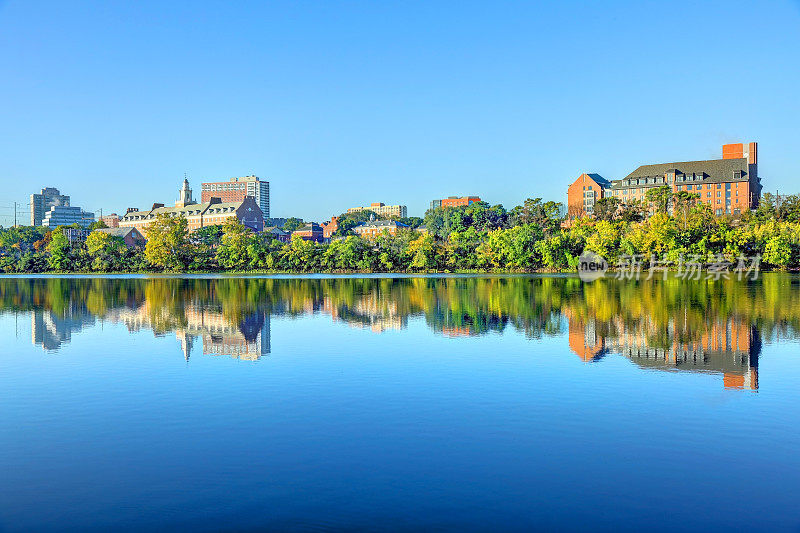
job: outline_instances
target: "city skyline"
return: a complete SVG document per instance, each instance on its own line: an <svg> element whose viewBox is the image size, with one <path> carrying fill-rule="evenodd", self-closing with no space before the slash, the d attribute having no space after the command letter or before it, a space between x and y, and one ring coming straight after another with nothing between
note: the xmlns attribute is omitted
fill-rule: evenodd
<svg viewBox="0 0 800 533"><path fill-rule="evenodd" d="M796 29L800 14L796 3L680 5L643 5L621 2L599 6L502 4L490 10L460 3L416 6L332 3L312 11L289 3L222 7L203 3L163 5L154 3L115 4L98 11L88 4L35 6L13 1L0 5L0 29L8 51L0 59L0 71L7 73L0 96L10 103L0 122L0 173L7 184L0 202L0 225L12 224L14 201L24 210L17 220L28 220L27 196L45 186L60 188L88 211L123 212L127 206L172 201L175 181L187 174L193 184L252 173L270 182L273 217L295 216L316 221L377 199L408 206L409 215L421 216L432 199L457 194L477 194L490 203L514 207L529 197L563 201L563 185L586 171L617 180L647 162L713 159L720 144L758 138L766 192L795 192L792 158L799 134L792 119L800 106L788 88L798 85L800 74L789 66L800 50ZM733 51L727 39L717 39L746 22L748 41ZM681 32L688 17L701 33Z"/></svg>

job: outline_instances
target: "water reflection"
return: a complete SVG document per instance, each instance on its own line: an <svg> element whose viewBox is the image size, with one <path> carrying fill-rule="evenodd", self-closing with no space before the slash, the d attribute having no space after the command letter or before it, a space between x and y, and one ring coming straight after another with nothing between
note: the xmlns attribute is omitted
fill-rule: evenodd
<svg viewBox="0 0 800 533"><path fill-rule="evenodd" d="M434 333L450 337L470 337L512 328L531 339L546 337L562 338L582 361L595 362L610 354L622 355L644 369L720 373L725 387L758 390L758 359L763 338L796 337L800 323L800 294L797 276L773 273L756 282L689 282L678 280L633 283L605 280L589 284L567 277L344 278L306 279L213 278L209 279L151 278L122 279L78 278L0 279L0 312L30 313L32 342L47 351L56 351L78 332L105 323L122 324L131 332L148 330L159 336L174 334L187 360L194 346L201 344L203 354L256 360L271 353L270 316L328 315L333 321L376 332L408 328L410 318L421 318Z"/></svg>
<svg viewBox="0 0 800 533"><path fill-rule="evenodd" d="M628 358L642 368L665 370L683 370L718 373L722 374L724 387L754 390L758 390L758 359L761 349L761 340L757 328L736 317L725 319L710 318L703 327L690 326L679 318L669 321L664 330L649 317L643 317L640 324L632 325L617 319L603 322L591 319L585 321L572 318L567 311L569 329L568 340L570 349L585 362L598 361L609 353L616 353Z"/></svg>

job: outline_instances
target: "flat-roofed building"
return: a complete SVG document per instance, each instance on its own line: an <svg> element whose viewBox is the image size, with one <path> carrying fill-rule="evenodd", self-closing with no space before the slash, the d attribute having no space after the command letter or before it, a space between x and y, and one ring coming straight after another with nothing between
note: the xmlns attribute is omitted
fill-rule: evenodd
<svg viewBox="0 0 800 533"><path fill-rule="evenodd" d="M119 228L119 221L120 217L115 213L113 213L108 215L102 216L99 220L106 224L108 228Z"/></svg>
<svg viewBox="0 0 800 533"><path fill-rule="evenodd" d="M378 215L385 217L392 217L403 218L407 217L407 207L404 205L387 205L380 202L370 204L369 206L356 207L347 209L347 213L354 213L367 210L375 213Z"/></svg>
<svg viewBox="0 0 800 533"><path fill-rule="evenodd" d="M46 213L42 221L41 225L53 228L60 226L65 226L77 224L83 228L88 228L95 220L94 213L88 212L76 206L53 205Z"/></svg>
<svg viewBox="0 0 800 533"><path fill-rule="evenodd" d="M30 195L30 222L31 226L42 226L45 216L53 206L70 206L70 196L61 194L57 188L50 187L42 188L40 193Z"/></svg>
<svg viewBox="0 0 800 533"><path fill-rule="evenodd" d="M262 212L262 216L266 219L270 218L270 199L269 182L260 180L256 175L237 177L231 178L226 181L204 182L201 186L201 202L209 202L211 197L215 197L219 198L224 202L238 202L243 201L246 196L253 197Z"/></svg>
<svg viewBox="0 0 800 533"><path fill-rule="evenodd" d="M449 196L449 198L433 200L430 204L430 208L433 209L447 207L452 207L467 206L473 203L481 201L481 198L477 196Z"/></svg>

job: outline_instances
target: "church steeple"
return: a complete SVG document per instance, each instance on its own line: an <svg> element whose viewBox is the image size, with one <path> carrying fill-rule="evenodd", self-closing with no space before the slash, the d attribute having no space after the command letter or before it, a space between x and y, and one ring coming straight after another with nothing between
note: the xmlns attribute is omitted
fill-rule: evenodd
<svg viewBox="0 0 800 533"><path fill-rule="evenodd" d="M179 193L179 198L176 203L176 207L184 207L195 203L192 197L192 190L189 186L188 177L187 179L186 175L184 181Z"/></svg>

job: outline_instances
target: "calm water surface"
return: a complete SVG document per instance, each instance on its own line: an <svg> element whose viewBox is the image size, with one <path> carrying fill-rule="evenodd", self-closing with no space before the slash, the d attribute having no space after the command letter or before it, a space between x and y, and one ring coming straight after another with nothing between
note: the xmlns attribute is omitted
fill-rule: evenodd
<svg viewBox="0 0 800 533"><path fill-rule="evenodd" d="M184 529L191 530L572 530L800 530L800 454L800 279L775 273L757 282L581 282L565 277L346 278L0 278L0 531Z"/></svg>

